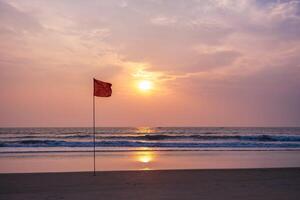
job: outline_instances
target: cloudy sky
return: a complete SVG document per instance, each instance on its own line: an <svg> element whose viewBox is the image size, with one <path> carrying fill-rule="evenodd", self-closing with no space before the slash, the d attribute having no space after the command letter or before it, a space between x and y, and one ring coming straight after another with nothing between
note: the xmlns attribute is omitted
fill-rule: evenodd
<svg viewBox="0 0 300 200"><path fill-rule="evenodd" d="M300 126L300 0L294 0L162 0L88 0L0 0L0 126L92 126L92 77L113 83L113 96L109 98L97 98L97 126ZM136 87L140 80L152 81L153 88L145 93Z"/></svg>

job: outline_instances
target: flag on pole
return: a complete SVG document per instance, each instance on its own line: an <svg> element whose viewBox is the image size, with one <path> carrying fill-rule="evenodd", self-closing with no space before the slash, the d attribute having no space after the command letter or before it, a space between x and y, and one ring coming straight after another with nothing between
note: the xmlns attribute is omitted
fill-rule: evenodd
<svg viewBox="0 0 300 200"><path fill-rule="evenodd" d="M93 99L93 145L93 155L94 173L94 177L96 174L96 126L95 107L95 97L110 97L112 94L112 84L98 80L94 78L93 81L94 88Z"/></svg>
<svg viewBox="0 0 300 200"><path fill-rule="evenodd" d="M112 94L112 90L111 88L112 84L110 83L105 82L95 79L94 80L94 96L101 97L110 97Z"/></svg>

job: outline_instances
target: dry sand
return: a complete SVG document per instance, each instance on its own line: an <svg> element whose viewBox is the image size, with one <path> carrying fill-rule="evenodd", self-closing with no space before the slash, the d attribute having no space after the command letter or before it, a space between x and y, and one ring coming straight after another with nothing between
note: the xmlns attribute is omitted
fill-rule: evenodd
<svg viewBox="0 0 300 200"><path fill-rule="evenodd" d="M84 200L89 199L135 199L142 200L153 199L157 200L162 199L200 199L207 200L220 199L224 200L229 199L239 199L248 200L253 199L274 200L278 199L285 200L300 200L300 168L288 168L284 169L251 169L229 170L181 170L159 171L135 171L113 172L98 172L95 178L92 173L84 172L74 173L8 174L0 174L0 200L18 199L23 200L29 199L33 200L52 199L70 199L75 200L80 199Z"/></svg>

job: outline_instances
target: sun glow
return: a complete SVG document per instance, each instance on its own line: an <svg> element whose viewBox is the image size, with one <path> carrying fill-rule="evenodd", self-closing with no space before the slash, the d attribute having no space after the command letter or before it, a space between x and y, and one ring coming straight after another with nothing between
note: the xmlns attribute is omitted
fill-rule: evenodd
<svg viewBox="0 0 300 200"><path fill-rule="evenodd" d="M149 151L146 151L142 152L137 152L137 154L135 156L135 160L139 161L137 162L145 163L149 163L153 161L154 157L154 156L153 152Z"/></svg>
<svg viewBox="0 0 300 200"><path fill-rule="evenodd" d="M142 155L139 157L139 161L145 163L147 163L151 161L152 159L153 158L149 155Z"/></svg>
<svg viewBox="0 0 300 200"><path fill-rule="evenodd" d="M148 91L152 89L153 87L153 83L151 81L147 80L143 80L138 83L138 88L142 91Z"/></svg>

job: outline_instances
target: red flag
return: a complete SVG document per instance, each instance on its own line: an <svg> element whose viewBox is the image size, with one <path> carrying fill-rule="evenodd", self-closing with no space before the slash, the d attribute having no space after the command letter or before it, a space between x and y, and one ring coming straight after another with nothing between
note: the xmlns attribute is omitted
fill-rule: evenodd
<svg viewBox="0 0 300 200"><path fill-rule="evenodd" d="M94 96L101 97L110 97L112 94L112 90L111 88L112 84L110 83L105 82L98 80L94 79Z"/></svg>

